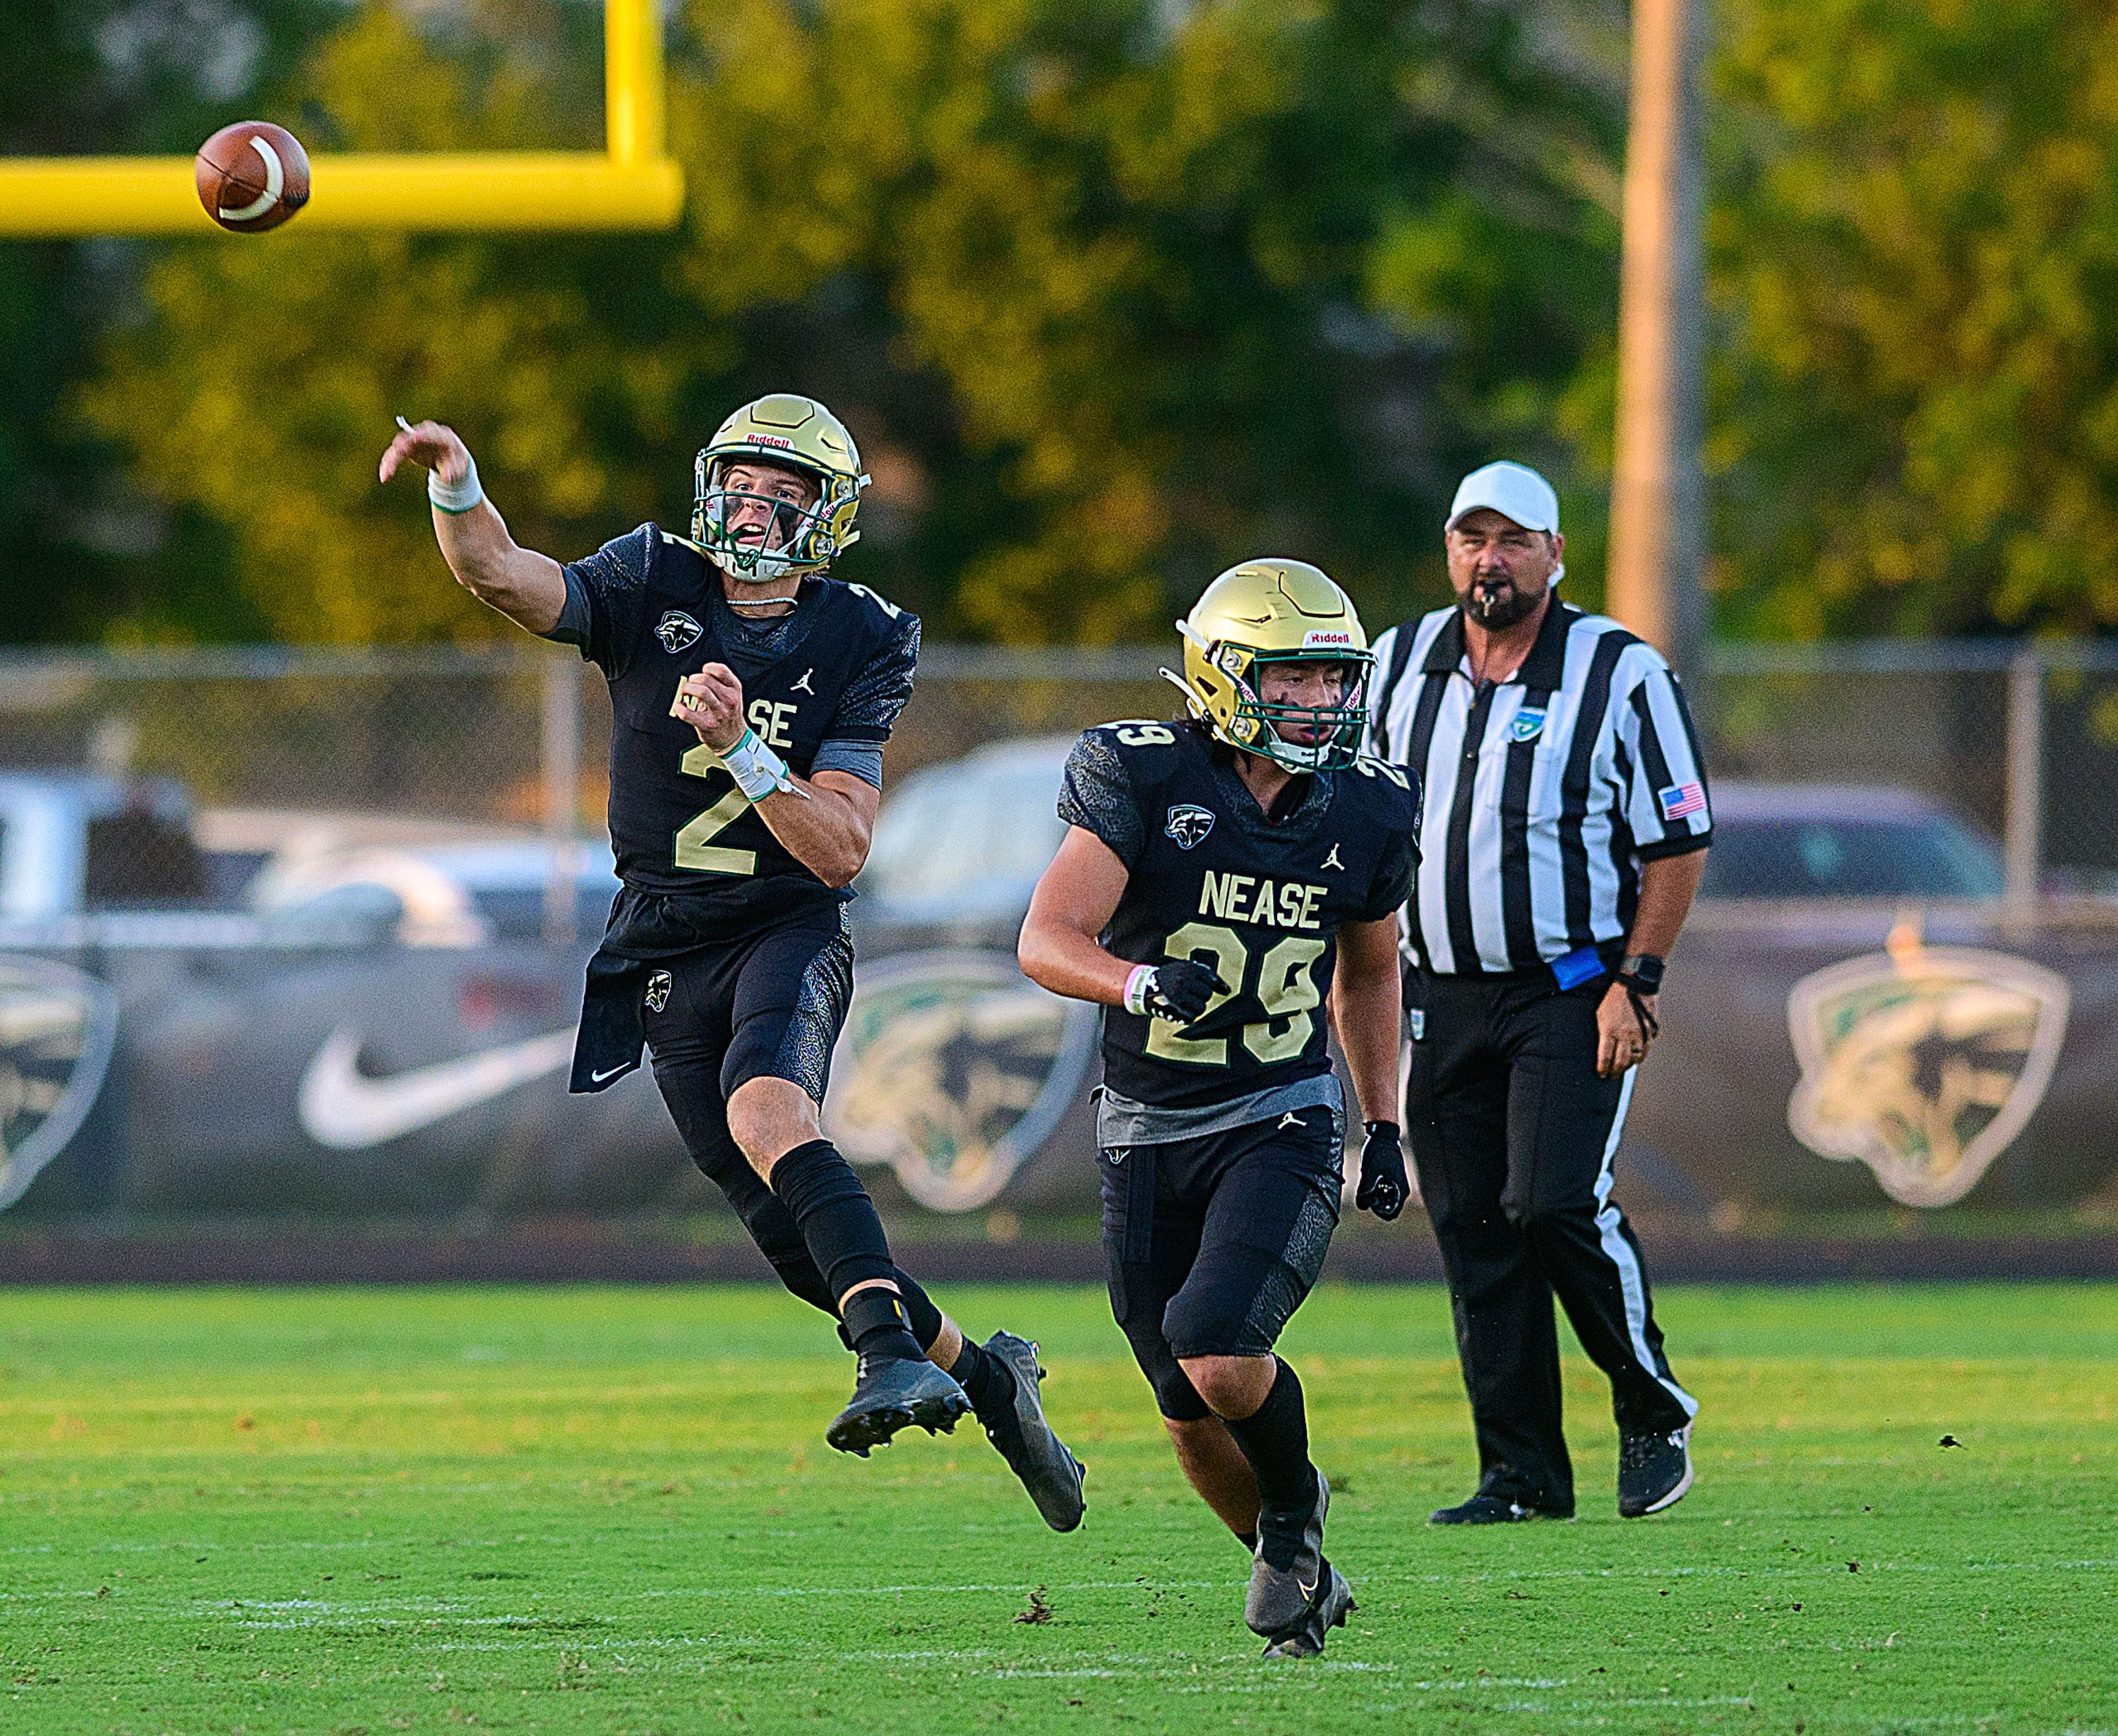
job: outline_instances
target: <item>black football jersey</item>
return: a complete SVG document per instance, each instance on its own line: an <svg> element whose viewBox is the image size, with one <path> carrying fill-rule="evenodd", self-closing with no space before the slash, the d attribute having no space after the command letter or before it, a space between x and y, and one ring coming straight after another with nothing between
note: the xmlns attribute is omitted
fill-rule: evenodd
<svg viewBox="0 0 2118 1736"><path fill-rule="evenodd" d="M770 637L761 662L756 635L735 643L739 629L722 598L720 572L691 544L649 525L567 570L590 611L578 642L608 676L613 711L608 820L619 877L636 891L683 896L688 922L702 929L730 932L852 896L828 887L784 847L692 728L669 714L680 679L717 660L737 669L751 729L806 777L822 743L885 740L908 692L919 622L862 586L829 579L805 581L794 609ZM881 669L888 697L850 706L848 697L876 689Z"/></svg>
<svg viewBox="0 0 2118 1736"><path fill-rule="evenodd" d="M1283 791L1277 819L1268 819L1237 775L1229 751L1195 724L1138 721L1106 724L1084 733L1069 760L1059 806L1061 818L1096 833L1128 866L1129 881L1103 942L1119 958L1145 964L1188 956L1211 965L1229 989L1189 1027L1107 1007L1103 1041L1107 1085L1140 1104L1170 1109L1207 1106L1330 1071L1324 1006L1335 969L1336 933L1343 923L1390 918L1412 894L1417 862L1417 804L1404 769L1363 757L1352 771L1311 774Z"/></svg>

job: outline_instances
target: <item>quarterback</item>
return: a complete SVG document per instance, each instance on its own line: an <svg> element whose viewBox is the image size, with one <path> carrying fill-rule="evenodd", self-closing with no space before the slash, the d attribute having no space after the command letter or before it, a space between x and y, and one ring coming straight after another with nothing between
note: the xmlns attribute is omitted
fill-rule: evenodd
<svg viewBox="0 0 2118 1736"><path fill-rule="evenodd" d="M1071 1530L1082 1517L1082 1470L1043 1418L1034 1345L1005 1331L973 1343L893 1261L881 1221L860 1181L818 1126L830 1058L850 998L853 957L844 913L849 884L865 862L880 795L883 746L911 692L920 624L870 591L825 575L849 544L864 475L851 435L820 403L776 394L738 410L698 455L690 538L647 524L571 565L519 546L481 488L470 453L452 430L432 422L404 426L380 461L384 480L406 460L427 468L435 535L459 582L530 632L577 646L608 678L613 709L608 821L622 888L588 976L571 1089L599 1090L638 1066L644 1043L660 1091L696 1163L719 1186L789 1291L832 1316L858 1359L854 1394L825 1434L832 1447L862 1456L907 1426L946 1429L973 1410L1053 1529Z"/></svg>
<svg viewBox="0 0 2118 1736"><path fill-rule="evenodd" d="M1182 622L1186 720L1108 724L1082 734L1066 766L1058 809L1069 830L1035 893L1019 943L1024 972L1052 991L1103 1005L1105 1081L1097 1125L1107 1269L1113 1310L1149 1383L1182 1469L1203 1499L1253 1553L1245 1618L1273 1656L1314 1655L1353 1606L1349 1585L1322 1553L1330 1486L1310 1459L1302 1384L1273 1346L1316 1279L1341 1206L1344 1105L1327 1048L1327 999L1367 1127L1356 1205L1394 1219L1408 1192L1399 1122L1396 913L1411 892L1417 861L1417 803L1403 770L1358 756L1371 656L1351 600L1316 567L1276 559L1251 561L1221 575Z"/></svg>

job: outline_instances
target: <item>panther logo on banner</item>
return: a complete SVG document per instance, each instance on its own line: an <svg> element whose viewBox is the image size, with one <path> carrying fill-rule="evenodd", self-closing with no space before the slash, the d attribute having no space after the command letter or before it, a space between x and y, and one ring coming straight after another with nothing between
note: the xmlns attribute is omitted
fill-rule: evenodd
<svg viewBox="0 0 2118 1736"><path fill-rule="evenodd" d="M954 1213L977 1210L997 1199L1020 1165L1048 1138L1084 1083L1096 1044L1097 1009L1061 999L1024 980L1013 957L997 952L936 951L890 958L863 966L835 1055L824 1113L825 1129L853 1162L890 1165L911 1197L928 1209Z"/></svg>
<svg viewBox="0 0 2118 1736"><path fill-rule="evenodd" d="M2013 956L1958 947L1926 947L1903 932L1893 935L1888 953L1866 955L1815 972L1794 984L1788 1000L1788 1025L1802 1076L1789 1102L1788 1126L1802 1144L1829 1160L1866 1163L1889 1197L1908 1206L1942 1207L1963 1198L2024 1127L2047 1091L2064 1037L2071 996L2067 981L2058 974Z"/></svg>
<svg viewBox="0 0 2118 1736"><path fill-rule="evenodd" d="M99 1091L114 1046L117 1018L116 998L105 983L62 965L33 957L0 956L0 1210L18 1201L42 1169L64 1148L84 1122Z"/></svg>

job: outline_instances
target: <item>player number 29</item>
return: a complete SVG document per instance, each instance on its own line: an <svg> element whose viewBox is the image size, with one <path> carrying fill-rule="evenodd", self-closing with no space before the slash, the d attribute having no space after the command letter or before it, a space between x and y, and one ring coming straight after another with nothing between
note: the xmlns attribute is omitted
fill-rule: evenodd
<svg viewBox="0 0 2118 1736"><path fill-rule="evenodd" d="M1265 950L1258 965L1254 991L1268 1019L1243 1025L1240 1035L1243 1047L1259 1063L1269 1064L1293 1058L1303 1053L1313 1035L1315 1012L1322 997L1310 969L1326 948L1321 938L1288 935ZM1241 936L1225 926L1193 922L1172 933L1164 944L1165 956L1181 960L1206 954L1222 981L1239 993L1250 974L1251 955ZM1223 1037L1200 1039L1181 1037L1169 1021L1150 1020L1146 1053L1159 1058L1200 1066L1228 1065L1228 1039ZM1232 996L1218 992L1200 1018L1208 1017Z"/></svg>
<svg viewBox="0 0 2118 1736"><path fill-rule="evenodd" d="M744 812L750 803L731 777L727 794L684 825L675 835L673 863L680 869L747 877L756 872L756 852L714 845L710 840ZM702 742L684 752L680 763L682 772L704 779L728 775L720 759Z"/></svg>

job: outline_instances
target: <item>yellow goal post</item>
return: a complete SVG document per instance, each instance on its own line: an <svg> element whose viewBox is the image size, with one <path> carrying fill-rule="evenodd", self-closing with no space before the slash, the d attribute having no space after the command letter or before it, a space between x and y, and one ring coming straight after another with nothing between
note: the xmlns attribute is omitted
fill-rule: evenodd
<svg viewBox="0 0 2118 1736"><path fill-rule="evenodd" d="M665 230L680 220L685 189L680 167L667 155L662 35L658 0L605 0L606 143L604 152L325 153L312 156L311 200L294 220L300 230L572 231ZM190 157L0 158L0 238L44 238L106 235L224 234L198 202Z"/></svg>

